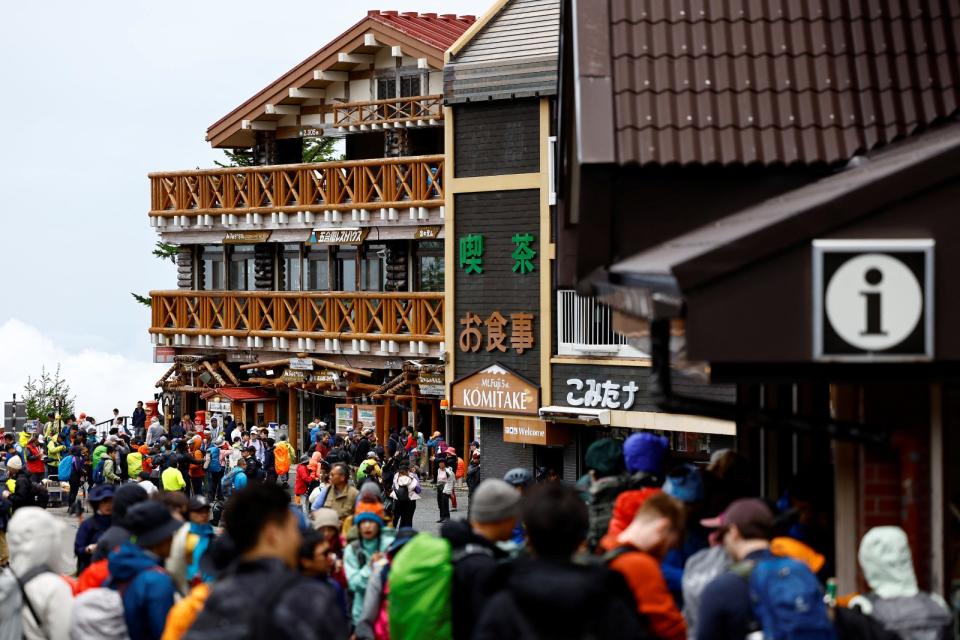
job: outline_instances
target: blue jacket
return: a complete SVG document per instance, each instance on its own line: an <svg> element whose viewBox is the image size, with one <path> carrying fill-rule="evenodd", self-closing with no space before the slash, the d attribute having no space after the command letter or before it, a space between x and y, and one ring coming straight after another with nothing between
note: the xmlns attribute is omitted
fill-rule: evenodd
<svg viewBox="0 0 960 640"><path fill-rule="evenodd" d="M123 592L124 616L131 640L160 640L169 610L173 606L176 590L173 580L162 568L162 559L142 549L128 541L121 544L118 549L110 553L108 561L109 572L111 577L109 586Z"/></svg>
<svg viewBox="0 0 960 640"><path fill-rule="evenodd" d="M74 550L78 563L78 571L81 571L91 563L92 554L85 551L86 547L92 544L96 544L102 535L112 525L112 516L97 513L93 517L85 519L80 525L77 531L74 544Z"/></svg>

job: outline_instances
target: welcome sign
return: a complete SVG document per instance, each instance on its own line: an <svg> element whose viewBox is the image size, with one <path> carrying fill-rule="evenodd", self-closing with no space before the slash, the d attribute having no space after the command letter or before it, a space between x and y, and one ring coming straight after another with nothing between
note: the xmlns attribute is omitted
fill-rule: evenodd
<svg viewBox="0 0 960 640"><path fill-rule="evenodd" d="M451 405L453 409L474 413L483 413L538 416L540 395L539 386L518 375L503 365L496 363L466 376L454 382L451 387Z"/></svg>

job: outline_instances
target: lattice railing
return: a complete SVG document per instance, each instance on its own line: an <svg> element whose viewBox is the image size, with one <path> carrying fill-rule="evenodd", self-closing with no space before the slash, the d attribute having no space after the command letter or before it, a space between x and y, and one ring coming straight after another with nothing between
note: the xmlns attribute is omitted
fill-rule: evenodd
<svg viewBox="0 0 960 640"><path fill-rule="evenodd" d="M284 338L390 340L401 342L420 341L437 344L443 340L443 294L430 292L393 293L371 292L324 292L166 291L152 293L152 324L149 333L164 335L256 337L265 338Z"/></svg>
<svg viewBox="0 0 960 640"><path fill-rule="evenodd" d="M443 204L444 194L443 155L322 163L229 168L176 172L151 173L151 216L160 217L283 212L290 213L373 208L436 207Z"/></svg>
<svg viewBox="0 0 960 640"><path fill-rule="evenodd" d="M431 95L360 102L354 103L332 104L334 127L344 127L364 125L405 124L409 122L430 121L438 121L443 119L443 95Z"/></svg>

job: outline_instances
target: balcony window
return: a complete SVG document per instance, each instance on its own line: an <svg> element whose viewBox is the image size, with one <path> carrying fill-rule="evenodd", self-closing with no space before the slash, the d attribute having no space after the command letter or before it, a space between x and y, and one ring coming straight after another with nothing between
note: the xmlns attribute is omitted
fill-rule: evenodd
<svg viewBox="0 0 960 640"><path fill-rule="evenodd" d="M421 95L420 85L421 81L420 76L405 76L400 78L400 97L413 97Z"/></svg>
<svg viewBox="0 0 960 640"><path fill-rule="evenodd" d="M206 291L222 291L226 289L224 250L222 246L203 246L199 248L198 262L202 267L202 275L198 282L199 288Z"/></svg>
<svg viewBox="0 0 960 640"><path fill-rule="evenodd" d="M230 252L229 262L230 266L229 281L229 286L230 290L241 291L251 291L256 289L255 278L255 254L253 245L238 245L233 247Z"/></svg>
<svg viewBox="0 0 960 640"><path fill-rule="evenodd" d="M336 270L336 290L347 292L357 291L357 252L356 247L337 247L334 261Z"/></svg>
<svg viewBox="0 0 960 640"><path fill-rule="evenodd" d="M416 261L417 271L416 291L435 292L442 292L444 288L444 246L442 241L422 241L417 244L417 257Z"/></svg>
<svg viewBox="0 0 960 640"><path fill-rule="evenodd" d="M326 248L310 247L305 250L304 262L305 290L310 291L326 291L330 289L329 266L329 253Z"/></svg>
<svg viewBox="0 0 960 640"><path fill-rule="evenodd" d="M578 295L575 291L561 290L557 292L557 354L563 356L619 357L628 358L645 358L649 356L630 344L626 337L613 329L613 313L610 308L599 303L596 298Z"/></svg>
<svg viewBox="0 0 960 640"><path fill-rule="evenodd" d="M302 288L302 276L300 248L300 244L288 244L283 247L282 261L283 267L283 280L281 284L281 289L285 291L300 291Z"/></svg>
<svg viewBox="0 0 960 640"><path fill-rule="evenodd" d="M396 97L396 81L395 77L388 77L384 78L377 79L377 99L383 100L384 99L392 99Z"/></svg>
<svg viewBox="0 0 960 640"><path fill-rule="evenodd" d="M365 247L363 257L361 261L361 275L360 290L365 291L383 291L385 283L385 269L386 247L383 245L370 245Z"/></svg>

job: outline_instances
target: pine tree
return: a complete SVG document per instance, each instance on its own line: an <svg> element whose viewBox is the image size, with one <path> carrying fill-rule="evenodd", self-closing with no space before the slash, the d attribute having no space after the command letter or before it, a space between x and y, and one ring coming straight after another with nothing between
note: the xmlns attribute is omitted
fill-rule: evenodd
<svg viewBox="0 0 960 640"><path fill-rule="evenodd" d="M68 416L74 412L75 397L71 395L70 388L66 381L61 377L59 363L56 370L52 375L43 366L39 378L29 377L24 388L27 419L45 421L49 412L58 413L62 416Z"/></svg>

